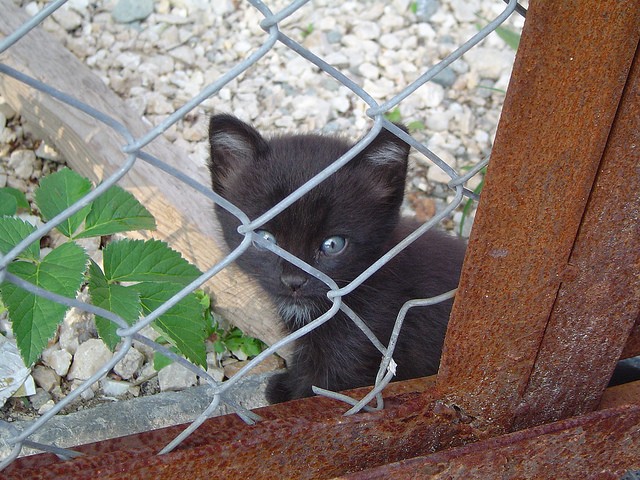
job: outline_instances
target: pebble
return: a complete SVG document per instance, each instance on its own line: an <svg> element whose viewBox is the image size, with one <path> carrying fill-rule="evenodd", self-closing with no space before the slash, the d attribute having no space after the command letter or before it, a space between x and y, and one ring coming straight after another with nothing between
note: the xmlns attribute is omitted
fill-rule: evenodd
<svg viewBox="0 0 640 480"><path fill-rule="evenodd" d="M66 31L71 32L79 28L82 24L82 17L79 13L69 8L67 8L63 7L54 12L52 16L55 21Z"/></svg>
<svg viewBox="0 0 640 480"><path fill-rule="evenodd" d="M136 348L132 347L127 352L123 358L115 365L113 371L122 378L126 380L131 379L138 371L142 366L144 362L144 355L137 350Z"/></svg>
<svg viewBox="0 0 640 480"><path fill-rule="evenodd" d="M109 378L105 378L100 381L100 385L104 394L109 397L122 397L131 392L133 385L129 382L114 380Z"/></svg>
<svg viewBox="0 0 640 480"><path fill-rule="evenodd" d="M29 179L33 173L36 156L33 150L19 149L12 152L9 159L9 167L12 168L16 176L20 179Z"/></svg>
<svg viewBox="0 0 640 480"><path fill-rule="evenodd" d="M154 10L154 0L119 0L118 2L111 12L114 21L120 23L129 23L140 20L146 19Z"/></svg>
<svg viewBox="0 0 640 480"><path fill-rule="evenodd" d="M179 391L197 384L197 377L193 372L176 363L173 363L161 369L158 373L158 380L161 391Z"/></svg>
<svg viewBox="0 0 640 480"><path fill-rule="evenodd" d="M57 348L55 345L44 350L42 354L42 360L44 364L49 367L60 377L66 376L71 365L72 355L66 350Z"/></svg>
<svg viewBox="0 0 640 480"><path fill-rule="evenodd" d="M73 362L66 379L73 380L85 380L94 374L106 363L111 359L112 353L101 339L93 338L80 344L74 356Z"/></svg>
<svg viewBox="0 0 640 480"><path fill-rule="evenodd" d="M60 377L53 369L43 365L37 365L32 368L31 374L37 386L41 387L43 389L48 392L51 392L55 387L60 385Z"/></svg>

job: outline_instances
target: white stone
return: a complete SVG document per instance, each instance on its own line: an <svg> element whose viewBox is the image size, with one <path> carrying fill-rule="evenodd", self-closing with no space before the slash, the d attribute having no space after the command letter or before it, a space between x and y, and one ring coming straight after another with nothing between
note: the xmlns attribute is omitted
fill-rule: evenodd
<svg viewBox="0 0 640 480"><path fill-rule="evenodd" d="M105 378L100 381L100 384L103 392L106 396L115 397L121 397L127 394L132 386L132 384L128 382L114 380L110 378Z"/></svg>
<svg viewBox="0 0 640 480"><path fill-rule="evenodd" d="M477 13L480 9L480 6L477 0L450 0L450 4L453 10L453 13L456 19L460 22L474 22L478 20Z"/></svg>
<svg viewBox="0 0 640 480"><path fill-rule="evenodd" d="M450 116L447 112L436 110L431 110L426 117L426 125L429 130L434 131L445 131L448 129Z"/></svg>
<svg viewBox="0 0 640 480"><path fill-rule="evenodd" d="M43 159L56 162L60 162L62 160L60 155L58 151L53 147L44 142L41 142L37 149L35 153L37 157Z"/></svg>
<svg viewBox="0 0 640 480"><path fill-rule="evenodd" d="M141 63L141 55L131 52L123 52L118 54L115 59L118 64L125 68L133 70L137 69Z"/></svg>
<svg viewBox="0 0 640 480"><path fill-rule="evenodd" d="M122 378L126 380L131 379L142 366L144 362L144 355L135 348L132 347L118 363L114 367L114 372Z"/></svg>
<svg viewBox="0 0 640 480"><path fill-rule="evenodd" d="M440 168L438 166L432 165L428 170L427 175L427 179L432 182L441 183L447 184L452 178Z"/></svg>
<svg viewBox="0 0 640 480"><path fill-rule="evenodd" d="M428 82L421 86L414 94L418 98L419 98L422 106L429 108L434 108L439 106L443 101L445 97L445 92L444 88L440 85L436 83L432 82Z"/></svg>
<svg viewBox="0 0 640 480"><path fill-rule="evenodd" d="M42 354L42 360L44 364L52 369L58 375L62 377L68 374L72 359L72 355L67 350L56 348L55 345L44 350Z"/></svg>
<svg viewBox="0 0 640 480"><path fill-rule="evenodd" d="M13 169L16 176L22 179L29 179L33 173L36 156L33 150L19 149L12 152L9 159L9 167Z"/></svg>
<svg viewBox="0 0 640 480"><path fill-rule="evenodd" d="M15 117L16 113L14 109L12 108L10 104L5 101L0 96L0 112L8 121L8 119L12 119Z"/></svg>
<svg viewBox="0 0 640 480"><path fill-rule="evenodd" d="M55 21L65 30L69 32L75 30L81 26L82 22L82 16L75 11L68 8L63 7L54 12L52 16Z"/></svg>
<svg viewBox="0 0 640 480"><path fill-rule="evenodd" d="M161 391L179 391L197 384L197 378L195 374L176 363L173 363L161 369L158 373L158 380Z"/></svg>
<svg viewBox="0 0 640 480"><path fill-rule="evenodd" d="M32 1L27 4L24 8L24 9L29 16L34 16L41 10L36 2Z"/></svg>
<svg viewBox="0 0 640 480"><path fill-rule="evenodd" d="M358 67L359 72L366 78L373 80L377 79L380 75L380 69L376 66L370 63L366 62Z"/></svg>
<svg viewBox="0 0 640 480"><path fill-rule="evenodd" d="M360 39L367 40L377 40L380 36L381 33L380 28L376 22L360 22L354 26L353 30L353 34Z"/></svg>
<svg viewBox="0 0 640 480"><path fill-rule="evenodd" d="M74 356L73 362L69 371L67 378L71 380L77 379L84 380L88 378L94 374L112 358L112 353L103 341L99 339L90 339L80 344Z"/></svg>
<svg viewBox="0 0 640 480"><path fill-rule="evenodd" d="M60 385L60 378L52 368L42 365L36 365L32 370L31 374L36 384L47 392L51 392L55 387Z"/></svg>
<svg viewBox="0 0 640 480"><path fill-rule="evenodd" d="M499 50L494 48L482 47L475 47L465 54L465 59L472 70L476 72L480 77L497 80L505 73L510 72L515 58L515 52L508 50Z"/></svg>
<svg viewBox="0 0 640 480"><path fill-rule="evenodd" d="M40 406L37 411L39 415L43 415L50 410L55 407L55 403L53 399L51 399L46 402Z"/></svg>
<svg viewBox="0 0 640 480"><path fill-rule="evenodd" d="M170 50L169 53L174 59L179 61L187 65L191 65L195 64L196 57L193 48L187 45L182 45L178 47Z"/></svg>

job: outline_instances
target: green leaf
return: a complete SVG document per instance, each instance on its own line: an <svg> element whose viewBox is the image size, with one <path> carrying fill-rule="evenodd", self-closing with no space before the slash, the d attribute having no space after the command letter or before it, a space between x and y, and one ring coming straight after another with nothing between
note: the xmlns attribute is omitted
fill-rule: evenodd
<svg viewBox="0 0 640 480"><path fill-rule="evenodd" d="M156 240L130 240L126 239L109 243L103 250L104 268L105 276L109 282L119 281L137 282L143 281L176 283L182 285L188 284L201 274L199 270L188 262L177 252L171 249L166 243Z"/></svg>
<svg viewBox="0 0 640 480"><path fill-rule="evenodd" d="M520 34L509 29L503 26L498 26L495 31L498 35L510 47L514 50L517 50L518 48L521 36Z"/></svg>
<svg viewBox="0 0 640 480"><path fill-rule="evenodd" d="M0 285L3 301L8 308L13 330L22 358L27 366L32 365L39 357L49 341L55 334L58 324L63 320L67 307L24 290L9 282L5 282ZM74 298L82 283L87 259L85 251L74 242L63 244L52 251L38 264L21 261L10 263L7 269L13 274L49 291L68 297Z"/></svg>
<svg viewBox="0 0 640 480"><path fill-rule="evenodd" d="M36 203L44 219L49 220L80 199L90 192L92 187L91 182L87 179L67 168L64 168L59 171L45 177L41 180L39 188L35 192L35 197ZM78 212L60 224L57 228L62 234L70 238L82 223L86 217L90 210L91 206L87 205Z"/></svg>
<svg viewBox="0 0 640 480"><path fill-rule="evenodd" d="M109 283L100 268L95 262L91 261L89 268L89 291L93 305L103 308L116 314L123 318L130 326L140 317L141 305L139 296L136 290L132 288ZM108 347L113 351L121 339L115 332L120 327L111 321L101 316L96 315L95 320L98 333Z"/></svg>
<svg viewBox="0 0 640 480"><path fill-rule="evenodd" d="M29 210L30 206L25 194L21 191L15 188L11 187L4 187L0 189L0 194L6 194L11 196L16 200L17 209Z"/></svg>
<svg viewBox="0 0 640 480"><path fill-rule="evenodd" d="M153 361L153 365L154 369L158 372L165 367L173 363L173 361L167 357L158 352L154 352Z"/></svg>
<svg viewBox="0 0 640 480"><path fill-rule="evenodd" d="M424 122L417 120L409 123L408 123L407 127L411 133L412 132L421 131L426 129L426 126Z"/></svg>
<svg viewBox="0 0 640 480"><path fill-rule="evenodd" d="M206 367L206 352L205 348L206 330L202 309L197 298L194 294L190 294L154 321L153 326L168 338L171 343L176 346L179 352L195 364ZM181 289L181 285L167 283L143 282L129 287L138 290L144 314L148 314L157 309Z"/></svg>
<svg viewBox="0 0 640 480"><path fill-rule="evenodd" d="M11 217L0 218L0 253L5 254L15 247L22 240L32 233L36 229L32 225L22 219ZM18 258L28 260L39 261L40 253L39 241L35 241L19 254Z"/></svg>
<svg viewBox="0 0 640 480"><path fill-rule="evenodd" d="M11 195L0 190L0 216L14 216L17 212L17 202L15 198Z"/></svg>
<svg viewBox="0 0 640 480"><path fill-rule="evenodd" d="M402 121L402 116L399 107L396 107L396 108L392 110L385 113L384 116L387 120L394 123L398 123Z"/></svg>
<svg viewBox="0 0 640 480"><path fill-rule="evenodd" d="M152 230L156 228L155 219L143 205L130 193L118 186L114 185L94 201L86 218L84 230L74 237L81 238L105 235L109 235L120 232L148 229Z"/></svg>

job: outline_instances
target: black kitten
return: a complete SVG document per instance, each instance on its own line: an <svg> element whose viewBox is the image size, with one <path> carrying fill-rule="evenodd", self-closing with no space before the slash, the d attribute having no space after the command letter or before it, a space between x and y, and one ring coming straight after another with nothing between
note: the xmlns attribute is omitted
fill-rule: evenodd
<svg viewBox="0 0 640 480"><path fill-rule="evenodd" d="M328 275L342 288L418 226L416 222L399 217L406 175L409 145L383 129L374 141L350 162L262 227L257 233ZM218 114L210 120L211 170L213 189L246 213L250 219L255 219L347 151L352 144L341 139L315 135L281 136L266 140L255 129L232 116ZM457 287L465 246L464 242L442 232L432 230L425 234L342 300L362 318L383 344L387 344L399 309L407 300L435 296ZM312 395L312 385L336 391L373 384L382 357L380 353L343 312L339 311L332 319L297 341L294 357L285 373L273 377L267 389L267 399L273 403ZM331 308L325 284L265 249L253 245L236 262L256 278L273 299L288 330L294 331ZM393 358L397 364L396 380L436 374L452 301L433 306L411 309L405 320ZM232 248L238 247L243 237L236 232L240 222L222 208L215 207L227 243Z"/></svg>

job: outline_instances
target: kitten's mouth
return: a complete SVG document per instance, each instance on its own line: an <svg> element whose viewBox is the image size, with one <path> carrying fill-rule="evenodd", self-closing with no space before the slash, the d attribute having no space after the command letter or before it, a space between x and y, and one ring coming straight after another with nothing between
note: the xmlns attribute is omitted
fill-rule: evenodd
<svg viewBox="0 0 640 480"><path fill-rule="evenodd" d="M317 298L302 295L298 292L291 295L279 295L277 298L277 307L280 314L284 320L297 328L299 328L314 320L325 312Z"/></svg>

